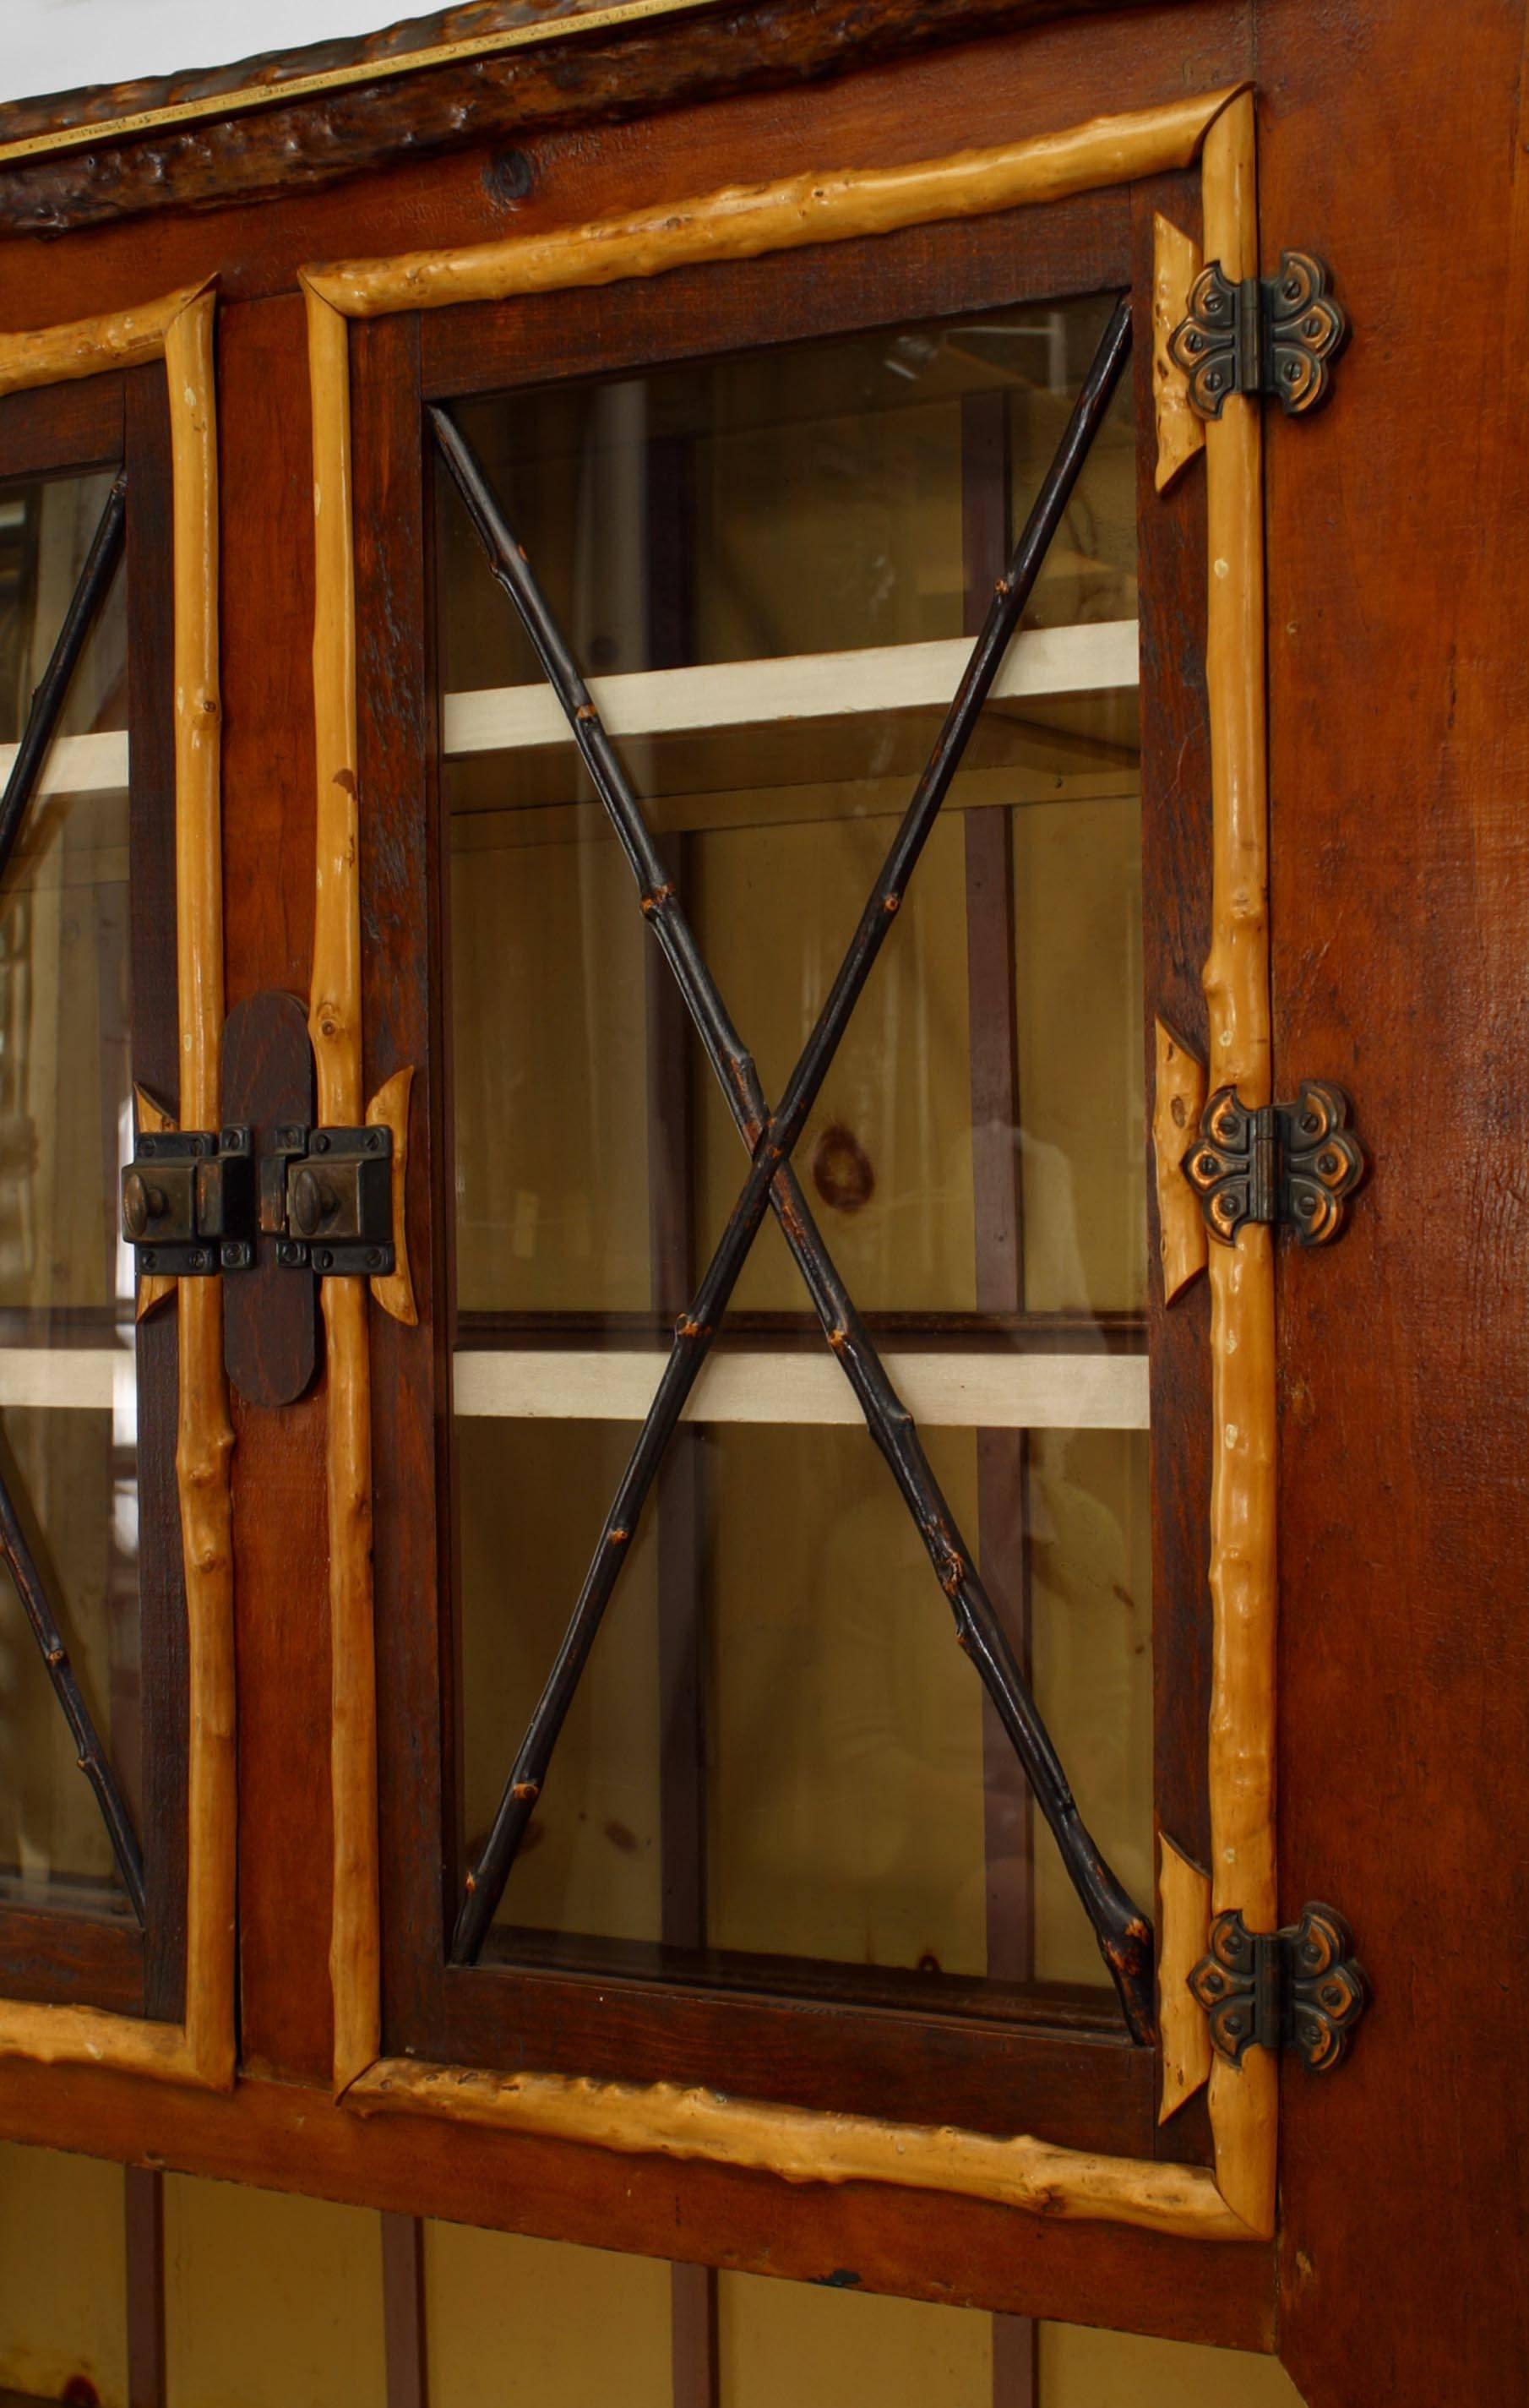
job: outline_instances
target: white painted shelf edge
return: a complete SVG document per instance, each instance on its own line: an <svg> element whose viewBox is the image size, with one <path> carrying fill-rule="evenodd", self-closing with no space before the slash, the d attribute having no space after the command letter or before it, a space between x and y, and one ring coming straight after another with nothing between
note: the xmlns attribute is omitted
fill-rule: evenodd
<svg viewBox="0 0 1529 2408"><path fill-rule="evenodd" d="M887 1354L887 1371L918 1421L929 1426L1145 1429L1149 1426L1149 1365L1145 1356L1093 1354L990 1354L933 1352ZM649 1410L666 1354L659 1350L514 1349L458 1351L452 1365L456 1413L476 1418L544 1418L639 1422ZM861 1411L840 1369L823 1348L781 1350L737 1347L709 1355L684 1414L687 1421L855 1425Z"/></svg>
<svg viewBox="0 0 1529 2408"><path fill-rule="evenodd" d="M655 735L917 708L945 708L953 695L972 649L966 639L950 640L625 675L593 681L590 689L609 732L614 736ZM1011 645L993 689L994 701L1037 701L1078 694L1129 691L1138 679L1138 624L1130 620L1022 633ZM450 757L547 745L567 739L566 723L550 688L541 683L446 695L444 701L444 749ZM59 738L44 766L38 791L45 795L123 791L128 783L129 738L125 730ZM0 788L8 776L18 747L0 745Z"/></svg>
<svg viewBox="0 0 1529 2408"><path fill-rule="evenodd" d="M952 697L972 652L970 639L956 639L620 675L593 681L589 690L608 732L615 737L656 735L924 708L945 709ZM1036 701L1084 693L1129 691L1138 682L1138 623L1127 620L1023 632L1012 642L993 690L993 701ZM447 694L443 712L443 749L449 757L542 746L567 739L567 724L549 685L538 683Z"/></svg>

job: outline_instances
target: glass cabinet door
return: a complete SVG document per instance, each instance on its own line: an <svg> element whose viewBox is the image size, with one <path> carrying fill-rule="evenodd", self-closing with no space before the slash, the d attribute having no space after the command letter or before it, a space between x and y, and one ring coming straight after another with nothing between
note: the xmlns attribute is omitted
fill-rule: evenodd
<svg viewBox="0 0 1529 2408"><path fill-rule="evenodd" d="M933 1474L996 1594L1096 1840L1138 1896L1150 1886L1150 1580L1142 1320L1146 1282L1133 416L1119 386L898 916L795 1150L809 1209L926 1440ZM767 1096L779 1096L822 1004L1109 316L1111 299L1086 296L464 405L453 414L593 690ZM1034 1835L920 1541L813 1320L800 1274L774 1221L762 1229L594 1649L493 1922L489 1956L634 1967L792 1985L796 1965L930 2002L1012 1982L1100 1983L1100 1955L1070 1885ZM635 906L629 866L455 488L442 480L436 560L453 1091L456 1307L454 1361L464 1859L475 1862L657 1377L664 1331L697 1284L747 1167L734 1122Z"/></svg>
<svg viewBox="0 0 1529 2408"><path fill-rule="evenodd" d="M163 923L173 924L173 843L164 763L171 696L168 658L158 654L169 595L168 530L155 506L165 450L158 374L93 381L70 412L102 462L63 460L36 395L0 404L0 1994L174 2014L182 1977L177 1940L184 1664L173 1471L174 1310L138 1326L134 1255L119 1236L119 1183L139 1118L177 1090L173 988L164 977Z"/></svg>
<svg viewBox="0 0 1529 2408"><path fill-rule="evenodd" d="M1006 221L939 227L914 261L886 244L706 271L658 335L640 286L441 310L369 330L355 352L360 781L379 837L360 862L377 1019L367 1082L415 1066L411 1195L433 1226L415 1274L429 1345L374 1320L385 2055L704 2085L778 2101L1153 2154L1150 1919L1160 1769L1151 1387L1163 1290L1149 1247L1146 1005L1166 957L1195 958L1169 885L1165 780L1148 777L1139 666L1144 596L1187 570L1139 506L1150 394L1124 208L1065 278L1058 237L1033 267ZM794 1111L781 1182L759 1168L776 1111ZM425 1448L442 1468L426 1514L402 1472Z"/></svg>

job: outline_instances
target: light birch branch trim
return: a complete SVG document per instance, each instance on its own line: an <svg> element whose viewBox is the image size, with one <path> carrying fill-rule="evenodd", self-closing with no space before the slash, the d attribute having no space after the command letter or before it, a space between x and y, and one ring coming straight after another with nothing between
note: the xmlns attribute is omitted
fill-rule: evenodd
<svg viewBox="0 0 1529 2408"><path fill-rule="evenodd" d="M208 2079L181 2026L138 2019L88 2007L35 2004L0 2000L0 2060L16 2057L46 2065L97 2065L144 2077L194 2086L206 2086ZM231 2082L219 2082L215 2087L231 2088Z"/></svg>
<svg viewBox="0 0 1529 2408"><path fill-rule="evenodd" d="M1272 1231L1249 1225L1234 1245L1210 1248L1213 1461L1211 1508L1212 1689L1208 1733L1213 1911L1239 1909L1255 1932L1278 1927L1275 1856L1276 1569L1276 1421ZM1233 1084L1250 1107L1270 1100L1262 418L1257 401L1235 394L1207 429L1208 554L1207 666L1213 796L1213 939L1203 979L1209 1014L1210 1085ZM1273 2233L1276 2210L1278 2061L1273 2052L1254 2047L1236 2068L1218 2057L1211 2069L1209 2098L1218 2179L1229 2205L1262 2236ZM1203 168L1205 249L1235 284L1258 271L1253 101L1244 94L1218 121L1207 144Z"/></svg>
<svg viewBox="0 0 1529 2408"><path fill-rule="evenodd" d="M133 1090L136 1128L141 1132L159 1134L178 1127L174 1116L143 1087L136 1083ZM178 1281L170 1274L138 1272L136 1283L136 1321L140 1321L175 1292Z"/></svg>
<svg viewBox="0 0 1529 2408"><path fill-rule="evenodd" d="M391 1189L395 1265L393 1273L369 1281L371 1295L382 1310L407 1326L417 1326L418 1318L407 1250L407 1180L408 1154L408 1114L414 1070L412 1065L393 1074L366 1106L366 1125L388 1126L393 1138Z"/></svg>
<svg viewBox="0 0 1529 2408"><path fill-rule="evenodd" d="M322 1283L327 1364L327 1517L331 1627L331 1780L333 1813L333 1897L330 1965L334 2014L334 2085L338 2093L376 2057L379 2046L379 1928L375 1671L373 1662L372 1516L369 1347L365 1291L358 1282L335 1279ZM309 1027L316 1061L320 1124L354 1125L363 1112L354 589L348 334L345 319L309 290L307 300L313 434L316 587L313 663L317 782L316 888Z"/></svg>
<svg viewBox="0 0 1529 2408"><path fill-rule="evenodd" d="M1159 2124L1166 2123L1208 2079L1212 2053L1207 2017L1189 1989L1189 1976L1207 1947L1210 1915L1210 1879L1165 1833L1160 1835L1159 2004L1159 2025L1162 2042L1162 2086Z"/></svg>
<svg viewBox="0 0 1529 2408"><path fill-rule="evenodd" d="M1199 2169L1068 2150L1024 2135L1003 2139L956 2128L906 2125L790 2107L662 2083L639 2086L535 2072L504 2075L390 2058L374 2065L346 2094L346 2103L363 2114L384 2112L422 2114L639 2156L707 2160L769 2173L791 2184L870 2182L988 2200L1055 2220L1099 2219L1193 2238L1245 2241L1253 2237L1223 2202L1210 2175Z"/></svg>
<svg viewBox="0 0 1529 2408"><path fill-rule="evenodd" d="M0 335L0 394L79 379L111 369L143 365L164 354L170 331L191 304L209 291L207 283L185 287L132 308L105 313L76 322L33 331Z"/></svg>
<svg viewBox="0 0 1529 2408"><path fill-rule="evenodd" d="M185 2036L188 2059L200 2081L228 2088L234 2079L236 1814L231 1465L234 1442L224 1374L221 1282L195 1278L181 1281L179 1306L179 1402L176 1457L183 1539L190 1664ZM203 293L178 312L164 333L173 480L177 935L182 1128L219 1126L223 988L217 438L211 293Z"/></svg>
<svg viewBox="0 0 1529 2408"><path fill-rule="evenodd" d="M307 290L351 318L649 277L686 265L879 235L937 220L968 218L1058 199L1193 164L1210 126L1241 87L1231 86L1149 108L1097 118L1060 132L899 166L799 175L760 185L733 187L636 213L497 242L314 266L302 271Z"/></svg>
<svg viewBox="0 0 1529 2408"><path fill-rule="evenodd" d="M1171 1303L1193 1277L1206 1268L1208 1239L1201 1203L1182 1171L1183 1159L1197 1133L1207 1096L1206 1068L1159 1017L1155 1023L1155 1067L1152 1128L1160 1253L1165 1303Z"/></svg>
<svg viewBox="0 0 1529 2408"><path fill-rule="evenodd" d="M1205 425L1190 405L1187 375L1169 355L1169 337L1187 311L1189 292L1202 263L1197 244L1160 213L1154 213L1154 276L1152 300L1152 380L1156 440L1155 490L1162 494L1205 445Z"/></svg>

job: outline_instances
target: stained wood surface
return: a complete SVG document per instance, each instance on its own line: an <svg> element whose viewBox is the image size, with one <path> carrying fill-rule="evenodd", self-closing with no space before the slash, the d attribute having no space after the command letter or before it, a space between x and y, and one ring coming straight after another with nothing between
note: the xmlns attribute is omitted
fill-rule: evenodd
<svg viewBox="0 0 1529 2408"><path fill-rule="evenodd" d="M750 2168L794 2184L877 2183L949 2197L983 2200L1047 2218L1097 2220L1184 2237L1247 2243L1255 2237L1224 2202L1211 2175L1198 2169L1058 2147L1022 2133L1005 2137L848 2115L830 2116L723 2093L660 2083L638 2086L541 2073L493 2074L457 2066L426 2067L408 2059L381 2059L353 2085L348 2103L359 2114L396 2114L574 2140L623 2156L653 2154Z"/></svg>
<svg viewBox="0 0 1529 2408"><path fill-rule="evenodd" d="M238 1565L240 2007L243 2057L302 2079L327 2075L332 2047L327 1957L329 1937L328 1620L325 1560L322 1391L277 1414L236 1403L235 1541ZM225 939L229 996L236 1000L268 989L307 992L313 913L312 505L303 311L295 296L223 314L220 345L224 483L242 501L223 514L225 613L238 595L260 596L258 624L224 648Z"/></svg>
<svg viewBox="0 0 1529 2408"><path fill-rule="evenodd" d="M122 379L128 490L130 799L132 1057L134 1076L168 1105L179 1101L180 1052L177 979L174 706L174 600L169 403L164 368L155 362ZM179 1354L179 1312L168 1304L136 1331L142 1750L149 1921L144 2008L150 2015L179 2022L184 2011L188 1843L187 1804L190 1694L184 1558L174 1457Z"/></svg>
<svg viewBox="0 0 1529 2408"><path fill-rule="evenodd" d="M296 1401L311 1382L317 1363L317 1283L309 1274L281 1268L278 1260L278 1238L256 1229L253 1268L223 1276L225 1361L230 1378L247 1403L270 1411ZM303 1006L292 996L276 989L247 998L230 1010L223 1032L221 1125L247 1125L251 1130L251 1184L282 1124L309 1126L313 1112L312 1062Z"/></svg>
<svg viewBox="0 0 1529 2408"><path fill-rule="evenodd" d="M421 2117L364 2117L331 2104L323 2088L249 2080L226 2100L166 2089L154 2098L113 2073L0 2064L0 2116L14 2138L133 2158L151 2152L174 2168L503 2229L543 2231L554 2217L563 2239L693 2261L720 2258L732 2268L810 2280L851 2272L864 2287L963 2305L983 2305L1256 2349L1271 2346L1270 2252L1259 2243L1232 2246L1049 2220L969 2200L901 2195L882 2185L793 2185L736 2168L676 2165L549 2142L522 2141Z"/></svg>
<svg viewBox="0 0 1529 2408"><path fill-rule="evenodd" d="M1192 1278L1206 1268L1208 1236L1198 1198L1183 1173L1183 1161L1196 1136L1206 1099L1205 1064L1160 1019L1156 1019L1152 1131L1160 1255L1165 1302L1171 1303Z"/></svg>
<svg viewBox="0 0 1529 2408"><path fill-rule="evenodd" d="M304 271L308 292L349 317L364 317L638 279L692 265L890 233L936 220L982 215L1064 198L1191 164L1233 91L1227 88L1133 111L1123 108L1022 140L884 167L808 172L761 185L729 185L659 208L592 221L555 234L509 237L501 242L322 265Z"/></svg>
<svg viewBox="0 0 1529 2408"><path fill-rule="evenodd" d="M1529 1819L1523 1742L1529 1648L1520 1574L1529 1538L1522 1405L1529 1381L1522 1200L1501 1167L1522 1154L1529 1054L1524 1006L1529 696L1519 625L1529 562L1526 357L1516 332L1529 306L1523 7L1348 0L1341 11L1273 1L1259 12L1272 120L1259 169L1268 265L1291 227L1332 263L1356 328L1330 408L1308 424L1268 427L1272 927L1279 1094L1304 1075L1336 1077L1360 1100L1377 1168L1339 1244L1314 1257L1289 1253L1279 1267L1280 1895L1287 1918L1310 1896L1334 1899L1353 1921L1375 2002L1338 2080L1281 2084L1282 2356L1311 2408L1461 2400L1507 2408L1529 2395L1529 2097L1516 1974ZM1448 375L1410 303L1441 276L1455 279ZM1430 171L1419 178L1401 129L1427 123Z"/></svg>
<svg viewBox="0 0 1529 2408"><path fill-rule="evenodd" d="M1034 24L1057 16L1090 13L1106 0L888 0L870 23L852 0L774 0L774 5L704 10L693 26L683 14L655 33L640 22L602 40L586 34L552 50L439 64L408 80L361 80L245 118L154 126L150 138L112 140L102 125L90 153L17 160L0 180L0 222L18 230L51 233L172 205L207 207L377 168L561 121L620 119L735 86L792 86L842 69L848 59L897 55L1007 22ZM49 102L14 103L0 120L0 140L23 140L52 124L91 122L120 108L119 94L84 93ZM150 112L236 85L247 66L117 88ZM391 39L417 40L419 26L322 50L342 73L353 62L384 54ZM465 8L448 18L477 19Z"/></svg>

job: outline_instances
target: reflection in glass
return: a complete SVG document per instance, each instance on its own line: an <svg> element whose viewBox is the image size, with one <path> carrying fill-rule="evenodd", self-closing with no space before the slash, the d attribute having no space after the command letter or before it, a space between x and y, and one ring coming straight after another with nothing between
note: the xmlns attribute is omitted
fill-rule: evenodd
<svg viewBox="0 0 1529 2408"><path fill-rule="evenodd" d="M663 1489L600 1634L500 1912L502 1927L653 1944L664 1940L664 1780L689 1781L682 1699L663 1690L666 1614L682 1635L700 1612L706 1892L690 1945L969 1977L1029 1968L1042 1981L1102 1982L1093 1936L1050 1848L1036 1846L1034 1871L998 1859L1027 1849L1022 1819L1005 1824L1012 1770L917 1536L866 1434L851 1428L742 1425L682 1432L695 1457L693 1485ZM1031 1631L1037 1702L1070 1769L1086 1822L1130 1886L1150 1892L1150 1565L1147 1446L1142 1432L998 1433L1014 1454L1030 1533L1021 1558L980 1567ZM633 1438L629 1425L462 1418L458 1423L466 1848L480 1842ZM941 1428L924 1433L934 1471L959 1521L978 1526L979 1441L973 1432ZM1024 1929L992 1928L994 1913L1023 1919Z"/></svg>
<svg viewBox="0 0 1529 2408"><path fill-rule="evenodd" d="M131 1148L131 1012L127 801L123 748L83 750L61 741L50 755L0 885L0 1465L93 1719L135 1820L140 1797L136 1436L131 1260L116 1235L118 1168ZM8 1574L0 1571L0 1893L42 1904L121 1893L106 1831ZM0 743L17 739L96 529L110 474L13 486L0 494ZM126 730L126 573L118 573L87 641L65 700L61 738Z"/></svg>
<svg viewBox="0 0 1529 2408"><path fill-rule="evenodd" d="M1058 1350L1047 1427L975 1429L965 1402L922 1428L934 1472L1008 1624L1095 1839L1137 1897L1151 1892L1150 1565L1147 1438L1127 1398L1113 1427L1073 1428L1065 1348L1139 1349L1147 1284L1134 424L1122 387L794 1158L808 1200L857 1306L914 1349ZM780 1096L844 953L1109 310L1092 298L461 405L456 412L595 695L764 1092ZM491 1949L686 1970L819 1961L888 1983L1106 1985L1091 1929L1043 1833L912 1525L868 1436L771 1406L745 1422L712 1413L681 1429L593 1654L502 1903ZM747 1168L736 1128L642 924L630 873L509 607L445 477L436 519L455 1181L455 1341L521 1366L513 1406L464 1401L455 1421L464 1856L477 1856L636 1434L612 1413L613 1348L657 1350L711 1254ZM732 1313L784 1364L798 1360L808 1298L770 1220L738 1280Z"/></svg>

